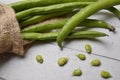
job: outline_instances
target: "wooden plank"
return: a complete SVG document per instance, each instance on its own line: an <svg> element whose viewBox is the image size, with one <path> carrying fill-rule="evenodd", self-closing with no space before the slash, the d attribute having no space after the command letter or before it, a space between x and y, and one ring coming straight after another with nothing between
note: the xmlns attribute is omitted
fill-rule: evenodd
<svg viewBox="0 0 120 80"><path fill-rule="evenodd" d="M58 47L54 45L42 43L36 44L38 45L35 45L28 51L26 56L24 57L26 58L21 58L15 57L10 60L5 64L0 66L0 77L3 77L7 79L8 80L39 80L37 79L44 80L64 80L93 80L100 79L98 80L103 80L105 79L101 78L100 73L101 70L106 70L110 72L112 75L114 77L108 80L119 80L120 78L119 74L120 70L119 71L120 63L119 61L117 61L100 57L85 53L82 54L85 54L87 58L85 61L83 61L79 60L75 55L79 53L82 53L78 51L65 48L64 51L60 51ZM58 58L60 58L61 57L68 57L69 59L68 63L63 67L59 67L57 63ZM79 77L74 77L71 75L73 70L77 68L79 67L82 69L83 73L83 75ZM100 67L92 67L90 64L91 60L93 60L94 59L100 59L102 64ZM43 56L44 62L43 64L39 64L35 59L35 58L37 54L41 54Z"/></svg>

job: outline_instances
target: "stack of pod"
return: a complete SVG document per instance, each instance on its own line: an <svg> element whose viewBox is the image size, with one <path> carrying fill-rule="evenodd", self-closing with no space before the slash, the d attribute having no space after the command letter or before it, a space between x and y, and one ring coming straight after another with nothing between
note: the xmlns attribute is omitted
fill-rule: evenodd
<svg viewBox="0 0 120 80"><path fill-rule="evenodd" d="M62 41L67 38L69 39L73 38L92 39L99 37L103 37L108 35L106 33L90 30L85 30L81 28L103 28L111 30L109 31L114 31L115 29L115 28L106 22L101 20L92 19L88 19L88 17L99 11L103 9L107 10L112 13L119 18L120 18L120 11L114 7L113 6L120 4L120 0L110 0L112 1L106 0L28 0L24 1L21 1L10 4L8 5L11 6L13 8L16 13L16 17L20 25L21 30L21 34L24 40L57 40L58 45L62 48Z"/></svg>

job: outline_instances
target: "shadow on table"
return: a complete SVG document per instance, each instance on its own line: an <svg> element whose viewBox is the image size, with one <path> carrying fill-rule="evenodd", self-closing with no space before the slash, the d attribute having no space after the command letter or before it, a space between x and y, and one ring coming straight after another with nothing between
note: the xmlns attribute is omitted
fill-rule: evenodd
<svg viewBox="0 0 120 80"><path fill-rule="evenodd" d="M14 57L18 57L23 58L25 57L25 55L21 56L19 56L13 53L2 53L4 54L0 54L0 68L2 64L3 65L8 61ZM24 47L24 53L26 53L28 49L32 46L33 42L34 41L25 41L24 44L23 49Z"/></svg>
<svg viewBox="0 0 120 80"><path fill-rule="evenodd" d="M0 65L6 62L10 59L15 56L15 54L9 53L3 53L5 54L0 54Z"/></svg>

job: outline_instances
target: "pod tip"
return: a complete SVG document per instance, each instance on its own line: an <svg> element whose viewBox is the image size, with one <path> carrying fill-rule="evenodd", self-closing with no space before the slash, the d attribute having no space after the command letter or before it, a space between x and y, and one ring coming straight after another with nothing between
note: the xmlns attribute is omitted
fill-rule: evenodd
<svg viewBox="0 0 120 80"><path fill-rule="evenodd" d="M109 37L109 35L107 34L104 35Z"/></svg>
<svg viewBox="0 0 120 80"><path fill-rule="evenodd" d="M109 31L113 31L114 32L115 31L115 27L113 26L111 26L109 30Z"/></svg>

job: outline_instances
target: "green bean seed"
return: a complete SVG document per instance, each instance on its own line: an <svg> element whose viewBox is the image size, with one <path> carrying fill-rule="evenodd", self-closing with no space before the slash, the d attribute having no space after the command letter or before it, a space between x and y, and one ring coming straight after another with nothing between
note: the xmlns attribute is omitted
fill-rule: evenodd
<svg viewBox="0 0 120 80"><path fill-rule="evenodd" d="M66 63L67 65L68 59L69 58L63 57L61 58L59 58L58 61L58 65L60 66L64 66Z"/></svg>
<svg viewBox="0 0 120 80"><path fill-rule="evenodd" d="M44 61L42 56L41 55L37 55L36 58L37 62L41 63L41 65Z"/></svg>
<svg viewBox="0 0 120 80"><path fill-rule="evenodd" d="M106 79L111 78L112 77L111 73L110 73L107 71L101 71L100 73L101 77L105 78Z"/></svg>
<svg viewBox="0 0 120 80"><path fill-rule="evenodd" d="M82 71L79 67L78 69L75 69L72 73L73 76L81 76L82 75Z"/></svg>
<svg viewBox="0 0 120 80"><path fill-rule="evenodd" d="M77 57L81 60L86 60L86 56L83 54L77 54Z"/></svg>
<svg viewBox="0 0 120 80"><path fill-rule="evenodd" d="M96 59L92 60L90 64L93 66L100 66L101 65L101 61L99 59Z"/></svg>
<svg viewBox="0 0 120 80"><path fill-rule="evenodd" d="M92 52L92 48L90 44L86 44L85 47L85 49L87 53L91 53Z"/></svg>

